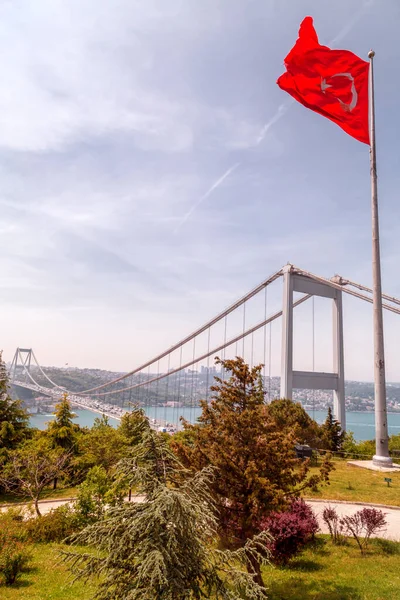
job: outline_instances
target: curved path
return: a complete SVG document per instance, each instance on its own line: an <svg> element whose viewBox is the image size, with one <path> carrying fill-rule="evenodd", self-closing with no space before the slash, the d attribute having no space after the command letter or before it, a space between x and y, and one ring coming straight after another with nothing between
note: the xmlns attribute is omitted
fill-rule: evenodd
<svg viewBox="0 0 400 600"><path fill-rule="evenodd" d="M335 508L339 516L345 516L353 514L364 507L373 507L381 509L385 513L388 524L386 530L379 533L378 537L386 538L391 540L400 541L400 508L388 507L376 504L376 505L357 503L358 504L325 500L318 501L314 500L307 500L307 502L313 509L317 517L322 533L328 533L328 529L322 519L322 513L325 507L329 506ZM73 498L58 500L46 500L39 502L40 510L42 514L46 514L51 510L72 501ZM1 506L0 510L3 511L10 507L26 506L26 504L14 504L10 505L5 505ZM140 502L143 496L133 496L132 501Z"/></svg>
<svg viewBox="0 0 400 600"><path fill-rule="evenodd" d="M384 538L396 541L400 541L400 508L391 507L387 507L384 505L370 504L339 502L324 500L319 501L311 500L307 500L307 504L311 506L318 519L321 531L324 533L329 533L327 527L322 519L322 513L325 507L329 506L336 509L339 516L349 516L360 510L364 507L381 509L385 514L387 523L386 530L381 531L376 537Z"/></svg>

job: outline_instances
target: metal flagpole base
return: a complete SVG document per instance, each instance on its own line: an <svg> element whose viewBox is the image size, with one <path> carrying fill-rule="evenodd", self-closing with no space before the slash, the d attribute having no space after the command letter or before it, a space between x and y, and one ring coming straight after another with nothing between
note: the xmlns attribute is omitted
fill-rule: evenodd
<svg viewBox="0 0 400 600"><path fill-rule="evenodd" d="M393 462L391 457L389 457L374 455L372 461L375 466L380 467L389 468L393 466Z"/></svg>

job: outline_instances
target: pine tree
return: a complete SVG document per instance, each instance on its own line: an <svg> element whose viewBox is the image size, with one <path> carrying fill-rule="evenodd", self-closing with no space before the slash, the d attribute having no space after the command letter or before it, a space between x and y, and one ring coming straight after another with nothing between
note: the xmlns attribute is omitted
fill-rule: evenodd
<svg viewBox="0 0 400 600"><path fill-rule="evenodd" d="M216 376L216 384L210 388L214 393L211 403L201 402L202 413L195 426L184 422L185 431L192 433L186 439L179 435L177 443L172 440L171 445L186 467L198 470L210 465L218 472L211 486L218 506L220 531L228 547L243 547L248 539L254 536L260 529L260 521L272 511L279 511L289 505L290 499L300 494L301 490L317 485L320 481L328 479L329 465L324 464L319 475L309 475L307 463L300 465L294 453L295 434L284 428L275 421L265 402L261 379L261 365L251 368L239 357L234 360L217 360L224 370L231 373L231 377L223 381ZM251 566L258 574L258 582L262 582L260 567L250 559Z"/></svg>
<svg viewBox="0 0 400 600"><path fill-rule="evenodd" d="M345 433L342 429L340 423L335 419L334 419L331 407L329 407L327 417L322 427L322 436L324 444L326 449L333 451L340 451L345 439Z"/></svg>
<svg viewBox="0 0 400 600"><path fill-rule="evenodd" d="M73 419L77 416L72 412L67 393L65 393L59 403L56 404L54 414L55 416L54 420L48 423L47 432L52 442L54 447L59 447L64 449L71 450L76 442L77 433L79 432L79 426L73 423Z"/></svg>
<svg viewBox="0 0 400 600"><path fill-rule="evenodd" d="M76 544L87 544L98 552L85 554L70 552L63 553L77 577L85 579L93 575L101 575L101 580L95 599L102 600L184 600L207 598L234 600L242 598L263 599L265 590L256 584L253 577L241 566L249 554L259 559L258 547L267 539L262 537L248 542L246 549L233 552L215 550L214 545L217 524L209 486L213 476L212 469L203 470L188 479L188 474L171 451L165 438L152 431L147 423L141 442L132 449L130 457L121 461L118 469L120 477L126 477L130 485L143 495L143 502L125 503L110 509L102 520L86 528L70 540Z"/></svg>
<svg viewBox="0 0 400 600"><path fill-rule="evenodd" d="M14 449L24 439L28 432L28 423L29 419L27 411L22 407L22 403L18 400L13 400L9 394L9 379L5 363L2 358L2 352L0 352L0 449Z"/></svg>

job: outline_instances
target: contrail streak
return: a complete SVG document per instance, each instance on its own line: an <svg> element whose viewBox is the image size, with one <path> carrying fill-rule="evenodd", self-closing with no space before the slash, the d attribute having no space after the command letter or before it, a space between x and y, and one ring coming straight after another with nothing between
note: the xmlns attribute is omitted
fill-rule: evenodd
<svg viewBox="0 0 400 600"><path fill-rule="evenodd" d="M240 163L236 163L225 172L219 179L215 181L207 191L195 202L188 212L184 215L182 219L175 229L174 233L177 233L180 228L189 218L202 202L212 194L214 190L218 188L229 175L230 175L239 167Z"/></svg>
<svg viewBox="0 0 400 600"><path fill-rule="evenodd" d="M261 129L256 141L256 145L259 145L264 139L270 128L284 116L290 107L294 104L294 100L289 100L279 106L277 111L267 123Z"/></svg>

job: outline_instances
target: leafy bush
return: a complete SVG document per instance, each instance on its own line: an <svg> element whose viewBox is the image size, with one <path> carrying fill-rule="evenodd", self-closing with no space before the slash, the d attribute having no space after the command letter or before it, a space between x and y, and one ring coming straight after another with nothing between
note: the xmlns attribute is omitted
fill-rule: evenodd
<svg viewBox="0 0 400 600"><path fill-rule="evenodd" d="M315 535L319 528L317 520L311 508L301 499L296 499L292 503L289 509L284 512L275 512L261 522L261 528L268 531L271 535L273 539L266 544L271 554L271 561L278 565L286 564L289 560L303 549L307 544L313 540Z"/></svg>
<svg viewBox="0 0 400 600"><path fill-rule="evenodd" d="M80 530L84 525L80 521L79 517L73 509L67 504L56 508L39 518L33 518L26 521L25 528L29 539L34 542L58 542L63 540L74 533Z"/></svg>
<svg viewBox="0 0 400 600"><path fill-rule="evenodd" d="M20 510L12 509L0 515L0 573L3 577L6 585L10 585L14 583L25 568L30 559L30 555L27 550L24 542L26 538L26 533L22 519L22 514Z"/></svg>
<svg viewBox="0 0 400 600"><path fill-rule="evenodd" d="M85 480L79 487L77 498L74 504L74 508L82 523L85 525L92 523L100 519L104 514L108 506L115 506L123 501L125 489L123 478L118 479L115 481L102 466L95 466L89 470Z"/></svg>
<svg viewBox="0 0 400 600"><path fill-rule="evenodd" d="M3 575L6 585L12 585L25 570L31 558L25 546L22 542L16 542L10 539L9 539L4 543L2 543L0 554L0 573Z"/></svg>

